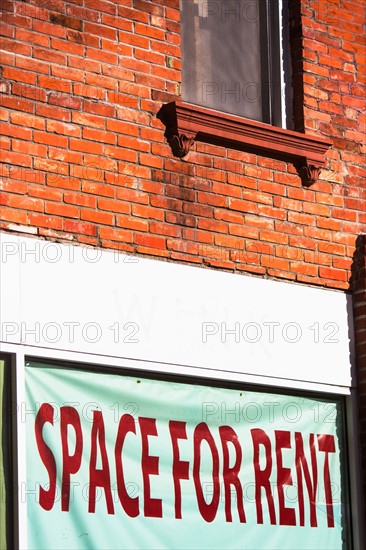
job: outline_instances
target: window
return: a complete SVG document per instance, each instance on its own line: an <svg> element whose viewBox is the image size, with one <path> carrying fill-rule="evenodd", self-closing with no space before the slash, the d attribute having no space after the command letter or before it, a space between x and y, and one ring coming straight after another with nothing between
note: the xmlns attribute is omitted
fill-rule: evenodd
<svg viewBox="0 0 366 550"><path fill-rule="evenodd" d="M289 18L287 0L181 0L182 90L182 99L163 105L156 115L166 127L165 136L175 157L184 158L193 146L195 141L199 141L282 160L293 163L305 187L315 184L325 161L325 153L332 144L329 140L292 130L292 84L288 24Z"/></svg>
<svg viewBox="0 0 366 550"><path fill-rule="evenodd" d="M27 502L29 548L192 548L226 548L242 548L270 549L351 548L342 397L286 392L274 393L262 388L176 377L161 377L157 375L69 363L59 364L29 359L25 365L27 454L27 487L32 496Z"/></svg>
<svg viewBox="0 0 366 550"><path fill-rule="evenodd" d="M287 32L282 34L282 25L286 31L288 26L283 24L288 18L285 2L274 0L181 0L182 50L182 92L184 101L205 107L278 126L290 126L286 122L286 96L288 96L288 48L283 47L288 38Z"/></svg>

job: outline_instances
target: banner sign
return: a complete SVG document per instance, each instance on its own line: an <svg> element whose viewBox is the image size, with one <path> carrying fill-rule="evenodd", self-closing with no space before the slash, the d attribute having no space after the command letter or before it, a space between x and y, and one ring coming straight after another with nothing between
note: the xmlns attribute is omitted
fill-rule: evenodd
<svg viewBox="0 0 366 550"><path fill-rule="evenodd" d="M27 478L28 544L31 549L189 549L339 549L344 548L345 528L341 471L341 407L338 401L294 396L165 381L32 363L26 363Z"/></svg>

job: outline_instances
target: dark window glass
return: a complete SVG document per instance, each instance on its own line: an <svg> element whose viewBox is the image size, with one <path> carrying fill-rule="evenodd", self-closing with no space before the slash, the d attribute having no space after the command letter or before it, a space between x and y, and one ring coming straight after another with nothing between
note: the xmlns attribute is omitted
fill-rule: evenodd
<svg viewBox="0 0 366 550"><path fill-rule="evenodd" d="M281 125L281 97L278 4L275 0L210 0L181 0L182 48L182 68L183 99L189 103L276 125Z"/></svg>

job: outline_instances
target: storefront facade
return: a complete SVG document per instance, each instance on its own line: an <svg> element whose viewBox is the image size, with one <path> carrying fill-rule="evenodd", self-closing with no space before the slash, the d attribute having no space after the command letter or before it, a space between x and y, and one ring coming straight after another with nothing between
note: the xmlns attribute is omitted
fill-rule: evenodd
<svg viewBox="0 0 366 550"><path fill-rule="evenodd" d="M2 289L2 350L14 367L17 410L12 412L16 431L16 455L19 482L17 500L20 548L85 547L84 536L97 545L119 549L124 538L126 548L173 547L177 538L187 548L195 548L198 540L189 525L204 533L203 547L220 547L228 536L234 549L260 543L262 548L272 548L275 540L292 549L300 529L305 532L303 548L313 548L317 540L326 548L352 546L359 535L361 495L357 481L360 475L353 380L354 346L351 297L338 292L237 275L79 247L2 234L2 276L13 284Z"/></svg>
<svg viewBox="0 0 366 550"><path fill-rule="evenodd" d="M1 431L1 547L26 549L55 548L286 548L363 549L364 533L366 273L363 82L362 2L318 2L297 0L261 5L257 0L193 2L132 0L44 3L8 1L3 14L3 147L1 230ZM225 60L211 39L225 34L233 65L241 71L243 55L233 50L244 25L243 49L255 43L257 51L238 80L231 83Z"/></svg>

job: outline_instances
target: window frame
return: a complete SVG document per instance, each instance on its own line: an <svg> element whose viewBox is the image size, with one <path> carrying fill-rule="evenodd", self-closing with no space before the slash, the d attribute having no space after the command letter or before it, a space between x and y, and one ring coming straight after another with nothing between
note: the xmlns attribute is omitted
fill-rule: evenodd
<svg viewBox="0 0 366 550"><path fill-rule="evenodd" d="M16 426L14 420L14 409L15 395L14 391L15 385L14 369L15 365L13 354L4 353L1 349L0 354L0 363L3 363L2 368L0 389L3 393L0 397L1 417L0 433L2 450L1 457L2 480L5 485L0 488L2 515L2 527L5 531L2 535L2 544L1 548L5 549L10 548L15 548L14 530L15 494L14 488L16 487L14 480L16 476L16 468L14 464L14 458L16 451L14 445L15 437L14 437Z"/></svg>
<svg viewBox="0 0 366 550"><path fill-rule="evenodd" d="M325 163L325 153L333 145L330 140L306 134L250 119L189 103L180 99L163 105L157 113L157 117L165 126L165 135L174 156L181 159L186 157L196 141L215 145L240 151L244 151L279 160L292 163L297 171L303 186L308 187L312 185L319 179L320 173ZM290 69L289 52L283 46L288 38L280 33L282 67L280 71L281 79L281 89L285 89L285 94L279 93L282 97L281 104L282 127L285 119L289 121L289 110L288 105L291 98L288 83ZM282 0L278 0L279 10L283 10L285 5ZM288 76L285 78L286 66Z"/></svg>
<svg viewBox="0 0 366 550"><path fill-rule="evenodd" d="M257 22L254 17L249 17L249 10L252 6L250 0L247 0L245 15L239 0L229 5L230 11L223 12L224 0L216 0L218 9L211 12L208 3L195 4L199 14L195 14L195 24L191 26L189 18L192 7L189 3L196 0L180 0L180 7L182 30L181 34L182 64L182 95L183 101L203 107L280 127L286 127L286 100L284 96L287 71L283 40L286 33L282 33L284 23L288 18L288 11L285 7L287 0L283 5L283 0L256 0ZM258 101L248 98L248 108L242 110L245 89L248 83L248 92L256 82L209 81L213 74L217 76L214 59L215 43L214 29L219 17L224 24L228 18L233 23L233 17L238 25L234 25L233 32L237 34L244 18L243 26L249 25L248 31L251 32L251 27L255 24L254 34L258 33L260 52L256 60L250 62L249 72L253 77L253 70L258 78L254 94L259 95ZM212 36L213 43L209 49L212 53L209 64L204 64L200 53L195 53L203 46L198 34L206 18L208 22L208 35ZM202 87L205 83L216 86L221 90L210 94L211 101L205 100ZM223 84L225 84L225 97L234 93L232 89L234 84L237 107L231 100L229 108L225 109L226 101L223 97ZM251 104L255 105L254 112L258 109L260 104L261 117L254 115L249 117ZM196 71L198 61L209 70ZM218 63L222 62L233 51L229 51ZM216 18L216 23L209 24L211 18ZM239 53L241 61L246 56ZM243 42L236 49L245 46ZM245 74L239 74L241 81ZM198 77L197 86L193 85ZM199 30L193 30L199 24ZM242 65L247 65L244 60Z"/></svg>
<svg viewBox="0 0 366 550"><path fill-rule="evenodd" d="M16 344L2 344L2 352L8 355L11 361L14 391L13 402L18 404L17 411L14 415L13 446L14 450L13 457L14 486L19 488L14 496L14 547L28 549L27 538L28 524L26 494L26 428L24 420L25 408L25 364L28 359L62 365L68 364L81 365L89 370L94 368L111 371L118 369L122 374L175 381L189 382L218 387L246 387L255 391L308 396L320 399L332 398L343 401L343 414L345 418L343 436L345 453L344 458L344 480L346 492L349 496L349 516L347 516L347 526L351 532L350 548L362 547L362 498L360 485L357 481L360 474L360 466L357 453L357 438L356 434L357 414L356 397L354 393L338 387L338 393L326 386L320 389L317 384L311 384L306 387L296 389L285 385L278 385L278 381L269 383L249 382L229 375L225 377L209 377L203 373L179 373L179 367L173 365L173 370L165 365L152 362L127 359L52 349L46 349L34 346L20 346Z"/></svg>

